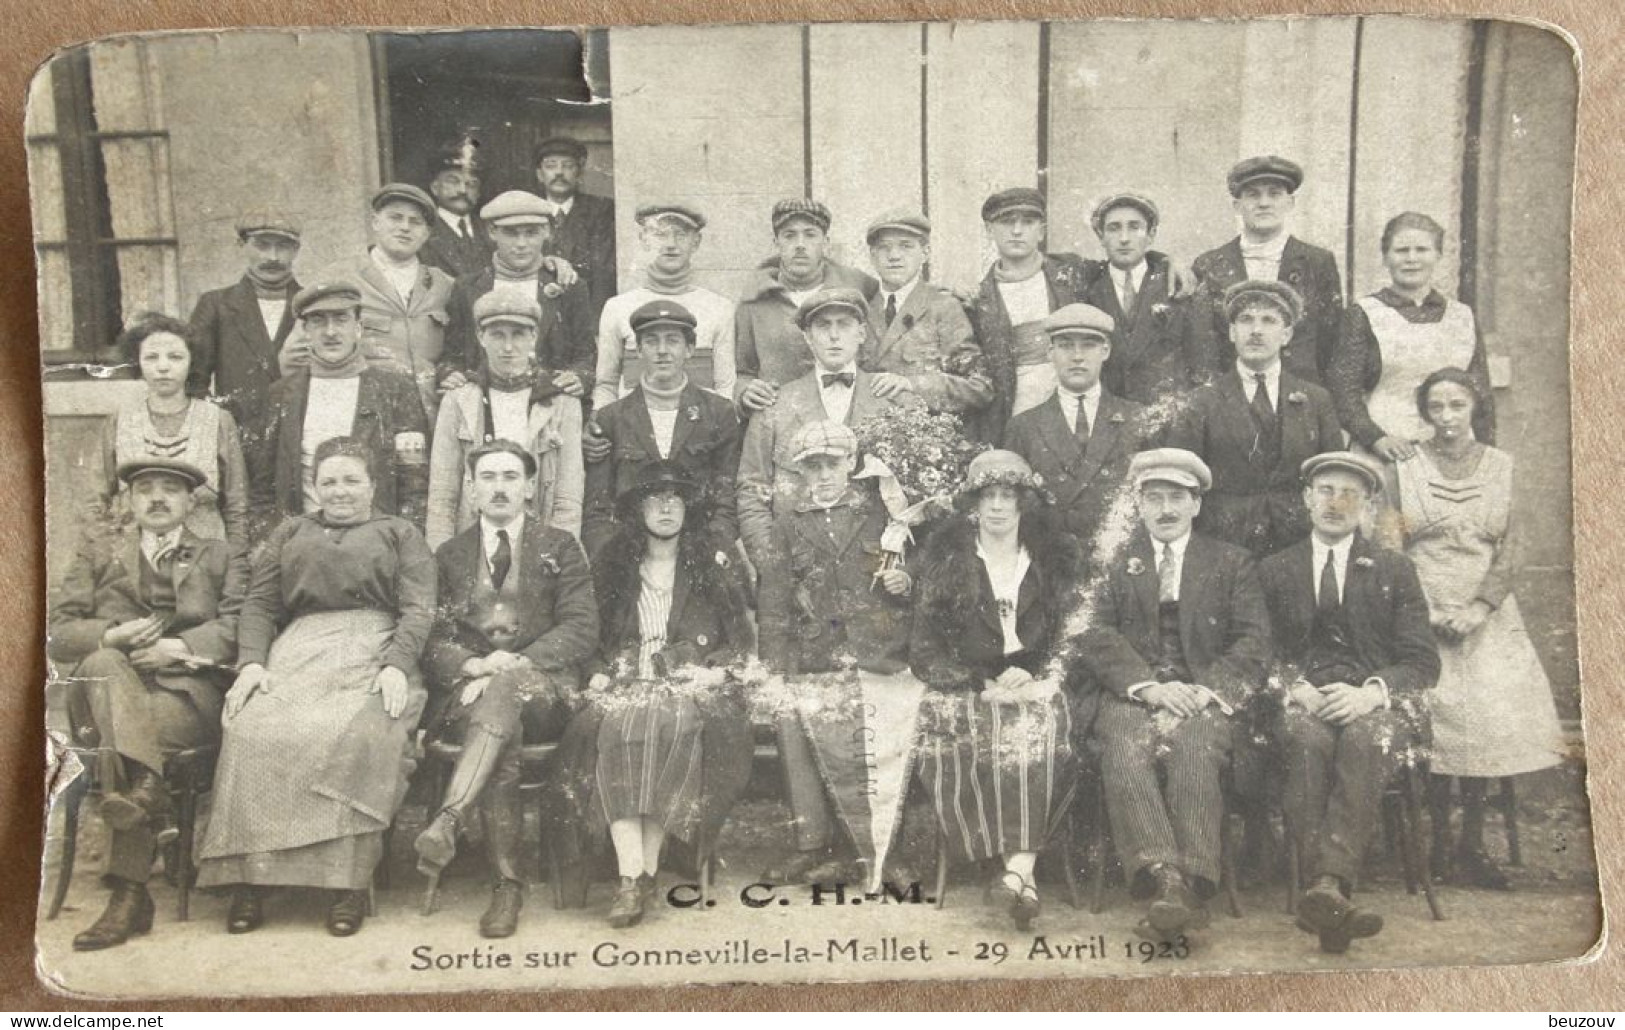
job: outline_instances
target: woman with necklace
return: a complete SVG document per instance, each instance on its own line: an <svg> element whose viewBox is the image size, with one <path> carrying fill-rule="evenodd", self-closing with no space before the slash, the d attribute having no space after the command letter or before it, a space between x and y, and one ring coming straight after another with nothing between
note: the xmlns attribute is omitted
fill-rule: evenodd
<svg viewBox="0 0 1625 1030"><path fill-rule="evenodd" d="M196 346L188 326L177 319L157 313L139 314L120 336L117 346L125 362L133 366L147 388L140 401L122 408L103 428L104 467L108 477L106 492L116 513L124 509L120 484L113 472L123 462L149 458L184 461L205 472L206 482L194 492L194 505L185 525L202 539L224 539L245 548L248 541L247 471L237 424L229 412L200 396L202 383L194 362Z"/></svg>
<svg viewBox="0 0 1625 1030"><path fill-rule="evenodd" d="M1453 879L1465 885L1507 889L1507 877L1485 853L1483 819L1488 781L1548 768L1562 760L1563 744L1550 686L1511 592L1518 557L1511 515L1514 465L1509 454L1476 440L1473 427L1484 400L1479 380L1465 371L1447 367L1428 376L1415 393L1416 411L1434 433L1417 446L1415 457L1391 467L1397 510L1390 545L1402 546L1415 565L1427 598L1442 664L1437 686L1429 692L1435 876L1450 876L1450 777L1459 778L1463 805L1462 829L1454 855Z"/></svg>
<svg viewBox="0 0 1625 1030"><path fill-rule="evenodd" d="M1415 456L1417 442L1431 436L1431 429L1417 415L1412 385L1436 369L1451 367L1467 370L1478 382L1483 400L1476 410L1474 428L1479 439L1493 444L1494 414L1489 389L1486 354L1471 308L1438 292L1433 285L1443 253L1445 232L1438 222L1423 213L1405 212L1388 221L1381 238L1382 257L1392 284L1348 306L1342 330L1327 365L1327 384L1336 405L1339 420L1356 446L1386 461L1407 461Z"/></svg>
<svg viewBox="0 0 1625 1030"><path fill-rule="evenodd" d="M1023 931L1041 911L1034 872L1037 854L1064 813L1074 786L1070 721L1060 646L1084 562L1076 538L1055 528L1047 507L1054 502L1026 461L1011 451L988 451L973 459L957 501L964 515L936 529L926 543L909 652L914 673L929 689L922 705L918 776L933 796L941 829L970 860L999 862L994 894Z"/></svg>

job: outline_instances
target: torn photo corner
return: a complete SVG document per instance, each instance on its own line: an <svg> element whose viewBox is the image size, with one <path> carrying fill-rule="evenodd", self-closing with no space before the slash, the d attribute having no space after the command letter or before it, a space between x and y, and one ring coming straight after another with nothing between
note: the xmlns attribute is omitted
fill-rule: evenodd
<svg viewBox="0 0 1625 1030"><path fill-rule="evenodd" d="M1508 21L1367 16L1245 20L785 24L587 29L155 33L64 49L36 74L26 107L47 458L49 804L37 932L38 972L52 989L84 998L255 996L916 979L1073 978L1545 963L1586 959L1602 934L1577 657L1568 340L1578 54L1556 30Z"/></svg>

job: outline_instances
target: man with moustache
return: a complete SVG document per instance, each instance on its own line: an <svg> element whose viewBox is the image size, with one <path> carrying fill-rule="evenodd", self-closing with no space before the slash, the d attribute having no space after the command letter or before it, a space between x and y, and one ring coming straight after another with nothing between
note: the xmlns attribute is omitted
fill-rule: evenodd
<svg viewBox="0 0 1625 1030"><path fill-rule="evenodd" d="M583 664L598 644L599 618L585 555L573 535L538 521L529 510L538 471L533 455L512 441L498 438L472 451L467 458L478 521L441 546L435 553L440 599L423 666L432 697L427 718L431 739L447 735L461 740L462 751L437 811L414 843L419 869L431 878L429 908L441 873L454 856L460 831L478 806L493 883L490 903L478 926L483 937L502 938L514 934L524 899L520 749L523 742L557 740L569 722Z"/></svg>
<svg viewBox="0 0 1625 1030"><path fill-rule="evenodd" d="M1094 209L1090 222L1107 255L1107 275L1096 278L1084 296L1086 302L1106 312L1114 321L1111 352L1101 376L1111 393L1148 406L1185 395L1211 378L1217 367L1216 345L1208 328L1192 322L1188 300L1173 298L1173 273L1167 256L1151 251L1161 218L1156 203L1141 194L1123 191L1102 199Z"/></svg>
<svg viewBox="0 0 1625 1030"><path fill-rule="evenodd" d="M872 331L860 356L860 366L867 370L893 372L908 378L912 389L931 410L966 415L981 411L994 397L970 323L959 300L950 292L923 280L923 269L930 256L931 223L923 214L901 209L881 216L868 227L866 238L880 287L871 297L868 320Z"/></svg>
<svg viewBox="0 0 1625 1030"><path fill-rule="evenodd" d="M1327 390L1284 369L1280 356L1303 312L1301 300L1291 286L1277 281L1248 280L1229 287L1224 298L1229 341L1236 355L1236 366L1196 392L1170 428L1169 443L1201 455L1212 470L1213 486L1205 501L1198 525L1206 534L1248 549L1260 559L1300 541L1309 531L1309 517L1303 498L1299 468L1313 455L1342 447L1342 436L1333 401Z"/></svg>
<svg viewBox="0 0 1625 1030"><path fill-rule="evenodd" d="M236 622L250 574L242 551L224 541L199 538L184 527L195 490L205 482L204 472L184 462L148 458L119 465L117 475L127 486L136 531L89 537L69 568L47 622L51 658L72 673L66 678L69 711L75 726L91 725L100 740L94 759L105 792L100 811L110 833L104 882L113 892L102 916L73 940L75 950L88 951L115 947L151 928L155 908L147 887L158 844L175 838L176 828L162 771L174 753L218 741L223 691L230 681L219 677L236 659Z"/></svg>
<svg viewBox="0 0 1625 1030"><path fill-rule="evenodd" d="M249 211L237 220L236 233L246 270L242 279L230 286L204 293L195 305L189 321L195 343L195 371L201 383L212 386L212 392L240 425L252 425L272 382L279 378L278 352L297 324L289 302L301 288L292 271L300 249L300 224L285 214L274 210Z"/></svg>
<svg viewBox="0 0 1625 1030"><path fill-rule="evenodd" d="M575 139L565 136L554 136L542 141L534 152L535 174L543 196L557 207L551 251L570 263L586 289L590 324L596 325L605 304L616 291L617 273L614 201L610 199L581 191L580 184L587 160L587 148Z"/></svg>
<svg viewBox="0 0 1625 1030"><path fill-rule="evenodd" d="M1242 222L1241 234L1227 244L1198 256L1193 266L1201 306L1206 306L1214 338L1220 342L1219 368L1230 369L1236 356L1223 344L1228 326L1223 300L1226 289L1242 281L1277 281L1292 287L1302 299L1302 316L1296 320L1289 343L1282 353L1283 364L1297 379L1321 385L1341 326L1343 305L1341 280L1333 253L1295 238L1288 230L1288 221L1305 174L1299 164L1281 157L1268 155L1243 159L1231 169L1227 182L1233 205Z"/></svg>
<svg viewBox="0 0 1625 1030"><path fill-rule="evenodd" d="M1308 538L1263 560L1260 575L1271 618L1282 683L1280 735L1285 745L1285 813L1311 886L1298 903L1298 928L1317 935L1323 952L1343 953L1353 939L1376 935L1383 927L1381 916L1353 904L1350 895L1374 829L1385 785L1414 757L1412 750L1427 734L1426 695L1439 676L1440 660L1429 620L1428 603L1409 557L1368 542L1358 529L1382 486L1383 470L1372 460L1351 451L1332 451L1303 462L1304 498L1314 528Z"/></svg>
<svg viewBox="0 0 1625 1030"><path fill-rule="evenodd" d="M1101 383L1102 370L1112 354L1113 318L1098 308L1080 303L1064 306L1042 320L1039 327L1045 335L1056 384L1047 400L1009 420L1002 446L1021 455L1054 493L1063 526L1088 548L1093 548L1096 532L1123 487L1130 460L1151 434L1142 406L1113 395Z"/></svg>
<svg viewBox="0 0 1625 1030"><path fill-rule="evenodd" d="M476 141L466 136L440 149L435 157L429 191L435 202L435 217L430 224L430 236L420 255L424 264L441 269L454 279L476 274L489 263L491 254L490 238L484 225L474 217L481 195L480 165Z"/></svg>
<svg viewBox="0 0 1625 1030"><path fill-rule="evenodd" d="M1211 481L1206 465L1188 450L1161 448L1136 454L1130 468L1140 523L1126 547L1114 556L1097 588L1092 627L1083 637L1077 654L1098 688L1100 708L1093 729L1101 752L1101 778L1113 835L1134 896L1152 899L1137 932L1150 940L1169 940L1208 924L1207 902L1218 890L1224 803L1220 779L1229 764L1234 720L1262 685L1271 652L1269 617L1252 558L1246 551L1191 531Z"/></svg>
<svg viewBox="0 0 1625 1030"><path fill-rule="evenodd" d="M818 291L839 289L855 292L862 298L873 293L876 283L871 277L827 259L828 233L833 217L825 205L809 198L780 200L772 209L771 220L776 256L759 270L736 310L735 340L736 360L735 398L745 419L773 405L784 386L811 373L814 362L806 347L799 315L800 307Z"/></svg>
<svg viewBox="0 0 1625 1030"><path fill-rule="evenodd" d="M923 408L906 377L892 373L859 371L858 356L869 331L866 321L868 302L856 289L821 289L808 296L797 310L797 324L813 362L813 370L783 386L770 406L751 419L745 433L737 481L737 504L740 532L747 556L759 571L769 559L774 520L781 505L792 503L799 486L792 459L795 435L807 422L832 421L854 427L868 416L893 407Z"/></svg>

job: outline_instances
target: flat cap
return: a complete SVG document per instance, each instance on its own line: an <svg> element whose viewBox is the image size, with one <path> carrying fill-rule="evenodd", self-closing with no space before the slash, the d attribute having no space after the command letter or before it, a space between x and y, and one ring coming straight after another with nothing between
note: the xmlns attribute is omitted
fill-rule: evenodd
<svg viewBox="0 0 1625 1030"><path fill-rule="evenodd" d="M851 456L857 454L858 444L854 432L842 423L828 420L820 420L805 424L796 433L792 442L792 462L798 463L817 456Z"/></svg>
<svg viewBox="0 0 1625 1030"><path fill-rule="evenodd" d="M308 314L320 311L354 310L362 305L361 289L348 279L334 279L313 284L299 291L292 300L294 317L301 318Z"/></svg>
<svg viewBox="0 0 1625 1030"><path fill-rule="evenodd" d="M848 309L857 314L861 320L867 322L868 313L866 300L858 290L850 288L827 288L819 290L804 300L797 312L796 321L799 327L806 331L814 315L827 308L836 307Z"/></svg>
<svg viewBox="0 0 1625 1030"><path fill-rule="evenodd" d="M697 327L697 320L690 310L680 303L665 298L645 303L633 311L629 317L629 323L635 336L650 328L673 327L685 330L693 335Z"/></svg>
<svg viewBox="0 0 1625 1030"><path fill-rule="evenodd" d="M1210 469L1198 455L1186 449L1166 447L1138 452L1132 456L1128 475L1137 489L1150 481L1169 482L1203 493L1211 489L1212 477Z"/></svg>
<svg viewBox="0 0 1625 1030"><path fill-rule="evenodd" d="M531 289L498 286L478 298L473 305L472 313L477 326L483 328L487 323L506 322L528 325L533 328L539 325L542 317L542 310Z"/></svg>
<svg viewBox="0 0 1625 1030"><path fill-rule="evenodd" d="M150 457L119 462L115 471L118 480L128 485L133 483L139 477L150 474L168 474L186 481L193 490L206 483L206 474L193 464L179 460Z"/></svg>
<svg viewBox="0 0 1625 1030"><path fill-rule="evenodd" d="M791 198L778 201L774 204L771 215L772 230L775 234L789 221L796 218L806 219L817 225L823 231L827 232L832 222L832 214L825 204L809 198Z"/></svg>
<svg viewBox="0 0 1625 1030"><path fill-rule="evenodd" d="M1130 207L1139 211L1147 220L1148 228L1154 230L1160 222L1160 212L1154 201L1142 194L1131 192L1115 192L1101 199L1094 208L1091 217L1091 224L1097 235L1102 232L1105 216L1114 209L1120 207Z"/></svg>
<svg viewBox="0 0 1625 1030"><path fill-rule="evenodd" d="M491 226L515 226L529 224L553 224L556 212L555 206L549 201L533 193L520 190L510 190L499 194L481 208L480 218Z"/></svg>
<svg viewBox="0 0 1625 1030"><path fill-rule="evenodd" d="M281 210L266 208L247 210L236 220L235 229L238 238L244 240L254 235L273 235L299 241L301 236L301 227L298 222Z"/></svg>
<svg viewBox="0 0 1625 1030"><path fill-rule="evenodd" d="M1275 155L1265 155L1243 159L1233 166L1228 176L1228 188L1231 195L1236 198L1247 184L1260 180L1271 180L1281 183L1291 193L1296 191L1303 181L1304 175L1302 167L1295 162Z"/></svg>
<svg viewBox="0 0 1625 1030"><path fill-rule="evenodd" d="M1303 311L1303 300L1296 290L1287 283L1270 280L1248 280L1229 286L1223 296L1223 306L1227 322L1233 322L1245 307L1260 303L1269 304L1282 311L1289 323L1294 325L1301 319Z"/></svg>
<svg viewBox="0 0 1625 1030"><path fill-rule="evenodd" d="M1025 187L1018 187L1000 191L988 197L982 207L982 218L984 222L995 221L1007 215L1018 212L1026 212L1041 218L1047 217L1047 205L1043 194L1036 189Z"/></svg>
<svg viewBox="0 0 1625 1030"><path fill-rule="evenodd" d="M415 185L404 183L391 183L383 186L371 197L370 206L375 212L391 202L406 202L418 206L424 213L426 218L434 217L436 205L428 193Z"/></svg>
<svg viewBox="0 0 1625 1030"><path fill-rule="evenodd" d="M904 232L929 241L932 229L929 219L921 213L908 209L895 209L882 215L870 223L866 231L866 242L872 245L879 234L888 231Z"/></svg>
<svg viewBox="0 0 1625 1030"><path fill-rule="evenodd" d="M1345 471L1353 474L1365 481L1374 495L1382 491L1383 470L1373 459L1353 451L1333 451L1318 454L1306 459L1300 466L1305 483L1311 482L1316 475L1328 471Z"/></svg>
<svg viewBox="0 0 1625 1030"><path fill-rule="evenodd" d="M585 145L573 138L565 136L552 136L541 141L534 150L534 164L538 164L545 158L551 156L560 156L572 158L579 164L585 164L587 153Z"/></svg>
<svg viewBox="0 0 1625 1030"><path fill-rule="evenodd" d="M1110 335L1115 330L1115 320L1106 312L1091 305L1080 303L1073 303L1059 308L1046 317L1041 324L1044 331L1052 337L1065 334L1081 334L1098 336L1109 341Z"/></svg>
<svg viewBox="0 0 1625 1030"><path fill-rule="evenodd" d="M694 208L686 204L674 202L663 202L643 205L637 208L635 214L635 221L641 225L654 220L672 220L685 224L695 230L703 229L707 223L705 216Z"/></svg>

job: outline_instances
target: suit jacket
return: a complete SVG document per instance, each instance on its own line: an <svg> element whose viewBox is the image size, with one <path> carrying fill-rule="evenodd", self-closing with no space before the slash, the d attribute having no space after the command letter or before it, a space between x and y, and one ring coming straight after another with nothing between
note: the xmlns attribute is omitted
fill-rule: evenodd
<svg viewBox="0 0 1625 1030"><path fill-rule="evenodd" d="M960 302L951 293L929 282L919 281L898 310L893 324L886 326L883 295L878 291L869 299L869 335L860 351L859 366L869 371L897 373L909 377L914 391L931 410L967 414L980 410L993 400L993 389L972 326Z"/></svg>
<svg viewBox="0 0 1625 1030"><path fill-rule="evenodd" d="M431 236L419 254L420 261L444 272L454 280L476 274L490 265L493 248L486 225L474 213L468 216L471 232L471 238L462 238L437 215L430 219Z"/></svg>
<svg viewBox="0 0 1625 1030"><path fill-rule="evenodd" d="M1291 339L1282 353L1283 366L1300 379L1317 384L1323 383L1340 327L1343 308L1342 286L1334 255L1329 251L1289 236L1282 255L1277 280L1293 286L1304 300L1304 316L1294 327ZM1222 300L1226 287L1248 279L1239 237L1220 247L1200 255L1193 264L1193 272L1198 284L1197 300L1209 308L1218 351L1220 370L1228 370L1235 365L1235 354L1229 338Z"/></svg>
<svg viewBox="0 0 1625 1030"><path fill-rule="evenodd" d="M760 570L770 551L772 527L778 504L792 503L799 490L799 477L792 466L794 434L807 422L827 420L815 372L784 385L775 403L752 418L745 432L739 464L736 495L740 534L751 562ZM860 370L856 375L852 400L844 424L854 427L866 417L894 407L923 408L923 402L911 392L884 399L873 396L873 374Z"/></svg>
<svg viewBox="0 0 1625 1030"><path fill-rule="evenodd" d="M1064 527L1087 546L1092 544L1096 531L1119 490L1124 487L1132 454L1150 445L1151 430L1144 407L1115 396L1103 389L1086 451L1079 448L1072 425L1062 411L1058 394L1041 404L1008 420L1002 446L1021 455L1043 478L1046 486L1055 496Z"/></svg>
<svg viewBox="0 0 1625 1030"><path fill-rule="evenodd" d="M802 331L796 324L797 305L792 301L779 281L779 269L772 263L756 270L755 277L735 310L735 348L736 374L734 396L735 402L751 382L761 379L782 387L814 371L815 363ZM875 280L866 273L826 260L823 288L852 288L867 297L875 287Z"/></svg>
<svg viewBox="0 0 1625 1030"><path fill-rule="evenodd" d="M1305 538L1311 527L1302 496L1301 463L1309 457L1342 447L1342 437L1333 402L1327 390L1282 370L1275 413L1281 436L1280 458L1272 463L1251 458L1258 435L1248 390L1235 371L1226 372L1197 392L1170 429L1167 444L1197 453L1209 465L1214 484L1205 497L1197 525L1207 534L1246 548L1261 558Z"/></svg>
<svg viewBox="0 0 1625 1030"><path fill-rule="evenodd" d="M578 285L553 296L548 296L548 287L557 285L553 273L544 267L539 271L536 298L542 309L542 320L538 328L536 359L538 366L549 371L575 371L583 384L586 396L591 396L596 368L596 323L590 313L591 302L585 290ZM445 345L440 362L441 375L456 370L471 374L483 367L486 358L478 339L478 328L473 316L473 304L495 287L495 271L486 267L456 282L448 300Z"/></svg>
<svg viewBox="0 0 1625 1030"><path fill-rule="evenodd" d="M408 519L422 529L425 520L428 466L402 464L397 457L395 438L400 433L420 433L427 449L430 427L418 394L408 377L386 369L367 367L360 374L356 410L350 435L362 441L369 449L375 490L373 505L375 511ZM276 520L303 513L302 437L310 386L310 373L302 368L277 381L272 388L249 463L249 492L251 517L263 520L253 538L258 539Z"/></svg>
<svg viewBox="0 0 1625 1030"><path fill-rule="evenodd" d="M1194 533L1189 538L1180 568L1179 633L1185 662L1195 682L1210 689L1239 711L1261 687L1272 655L1269 614L1252 555L1240 548ZM1083 636L1080 658L1099 688L1126 700L1128 687L1157 679L1153 669L1161 652L1159 582L1155 543L1142 524L1096 583L1093 624Z"/></svg>
<svg viewBox="0 0 1625 1030"><path fill-rule="evenodd" d="M1352 546L1344 585L1343 602L1350 647L1358 663L1359 682L1371 677L1381 678L1389 688L1391 699L1416 718L1422 717L1421 693L1435 684L1441 667L1425 596L1411 560L1400 552L1377 547L1359 536ZM1313 548L1308 538L1261 561L1260 578L1270 613L1277 658L1301 670L1309 653L1316 609L1318 571L1313 569ZM1290 670L1280 678L1289 685L1298 675Z"/></svg>
<svg viewBox="0 0 1625 1030"><path fill-rule="evenodd" d="M514 650L525 655L539 671L577 684L582 666L596 651L599 634L599 615L586 559L579 544L569 533L544 525L528 513L523 522L518 560L511 574L519 575L517 602L520 625ZM481 623L482 607L476 596L483 564L481 528L478 522L443 544L435 554L439 595L436 616L423 663L431 690L448 691L462 679L461 666L470 657L482 657L494 650Z"/></svg>
<svg viewBox="0 0 1625 1030"><path fill-rule="evenodd" d="M569 213L556 221L550 250L572 264L586 287L590 324L595 327L605 302L617 292L616 237L614 203L612 199L578 191Z"/></svg>
<svg viewBox="0 0 1625 1030"><path fill-rule="evenodd" d="M278 353L296 325L290 300L302 287L296 280L290 281L285 295L288 302L274 336L268 334L258 306L258 296L252 283L246 276L233 285L202 294L189 318L196 346L194 376L206 387L213 379L213 392L241 425L253 424L252 416L260 410L271 384L280 376Z"/></svg>
<svg viewBox="0 0 1625 1030"><path fill-rule="evenodd" d="M703 486L710 533L716 548L730 554L738 537L735 476L739 467L742 432L731 402L689 382L681 395L671 443L670 458ZM587 465L582 538L590 556L597 559L601 548L612 540L620 526L616 516L616 499L636 482L643 468L661 458L641 385L593 415L601 434L612 445L608 458Z"/></svg>
<svg viewBox="0 0 1625 1030"><path fill-rule="evenodd" d="M711 569L715 591L696 590L695 578L680 565L673 582L671 605L665 629L665 645L656 655L656 674L662 676L686 666L724 666L743 661L752 649L752 633L746 613L745 596L735 571L718 566ZM637 612L642 580L633 561L599 563L593 569L601 622L601 645L586 665L586 674L636 675L642 635Z"/></svg>
<svg viewBox="0 0 1625 1030"><path fill-rule="evenodd" d="M48 617L49 654L57 663L77 663L101 647L102 636L111 626L151 614L141 598L139 583L141 560L139 530L134 529L104 537L89 538L69 566ZM249 565L242 550L222 540L203 539L183 528L171 576L176 595L175 615L163 635L181 638L192 653L227 667L236 661L237 622L248 583ZM221 687L209 672L165 672L153 677L161 686L187 693L205 716L219 711Z"/></svg>
<svg viewBox="0 0 1625 1030"><path fill-rule="evenodd" d="M1117 327L1111 335L1113 349L1102 370L1101 380L1109 392L1144 405L1153 405L1171 395L1184 394L1210 380L1218 366L1217 346L1211 332L1200 326L1189 300L1171 300L1172 278L1167 257L1152 251L1146 257L1147 269L1137 293L1133 312L1123 312L1115 281L1108 272L1095 279L1084 293L1084 301L1112 315Z"/></svg>

